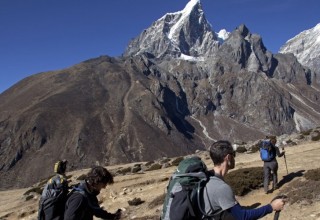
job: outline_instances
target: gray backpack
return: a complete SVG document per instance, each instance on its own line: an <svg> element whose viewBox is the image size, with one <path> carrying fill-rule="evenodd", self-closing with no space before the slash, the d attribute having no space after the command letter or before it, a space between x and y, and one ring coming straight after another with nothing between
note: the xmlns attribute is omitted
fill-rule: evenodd
<svg viewBox="0 0 320 220"><path fill-rule="evenodd" d="M176 172L172 176L167 187L167 193L164 201L162 214L161 215L161 220L172 220L199 219L203 219L206 214L202 209L199 200L201 190L205 185L209 179L209 173L206 166L202 160L198 157L191 157L185 159L179 163Z"/></svg>

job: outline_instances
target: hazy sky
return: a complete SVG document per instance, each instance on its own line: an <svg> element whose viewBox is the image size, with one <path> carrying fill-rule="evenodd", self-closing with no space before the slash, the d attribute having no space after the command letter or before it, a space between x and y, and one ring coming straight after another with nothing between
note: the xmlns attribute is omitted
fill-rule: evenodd
<svg viewBox="0 0 320 220"><path fill-rule="evenodd" d="M138 35L166 13L179 11L184 8L189 0L0 0L0 93L27 76L41 72L66 68L82 61L102 55L117 56L122 54L130 40ZM251 32L261 35L265 45L271 52L276 53L285 42L304 30L309 29L320 23L320 0L201 0L205 16L216 32L223 28L230 32L241 24L245 24Z"/></svg>

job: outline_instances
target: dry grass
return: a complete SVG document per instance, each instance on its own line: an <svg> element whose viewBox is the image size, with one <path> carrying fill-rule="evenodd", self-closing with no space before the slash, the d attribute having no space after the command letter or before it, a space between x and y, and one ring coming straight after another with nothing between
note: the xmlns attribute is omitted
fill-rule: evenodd
<svg viewBox="0 0 320 220"><path fill-rule="evenodd" d="M245 168L236 170L231 172L226 175L225 180L232 188L233 189L235 194L239 196L243 196L255 189L262 187L263 177L263 171L262 167L253 167L249 168Z"/></svg>
<svg viewBox="0 0 320 220"><path fill-rule="evenodd" d="M303 205L309 205L315 202L316 202L320 201L320 168L316 169L315 169L307 171L304 175L305 179L298 179L288 184L288 186L283 190L281 190L282 193L287 195L289 199L289 200L292 204L297 203Z"/></svg>
<svg viewBox="0 0 320 220"><path fill-rule="evenodd" d="M263 164L260 159L258 152L254 153L238 153L236 160L236 170L228 173L225 180L231 185L239 199L240 204L247 207L255 207L251 204L265 204L271 201L272 198L278 194L286 194L289 198L289 205L281 214L281 219L293 219L297 220L310 219L316 219L316 217L310 217L310 212L314 216L320 216L320 186L320 166L318 161L320 160L320 149L319 144L311 141L310 145L293 146L287 147L286 152L289 174L286 175L286 170L283 158L278 158L279 166L279 179L281 186L279 190L267 195L263 194L262 183L262 168ZM170 178L176 167L172 166L157 170L147 171L141 173L121 174L115 176L115 184L108 186L99 196L99 200L104 208L110 212L113 212L120 208L124 209L122 219L143 220L148 220L159 219L167 186ZM11 191L0 191L0 220L6 220L27 219L36 220L39 196L38 191L45 182L45 180L40 183L27 189L19 189ZM82 171L69 172L72 174L70 185L78 183L77 177L81 176L88 171L84 170ZM211 160L203 153L204 161L211 170L212 167ZM121 170L120 166L106 167L111 171ZM271 220L273 216L269 214L270 218L266 217L262 220ZM30 200L26 201L27 196L32 196ZM128 201L135 203L135 205L129 205ZM123 168L128 166L121 165ZM307 210L302 212L300 209Z"/></svg>

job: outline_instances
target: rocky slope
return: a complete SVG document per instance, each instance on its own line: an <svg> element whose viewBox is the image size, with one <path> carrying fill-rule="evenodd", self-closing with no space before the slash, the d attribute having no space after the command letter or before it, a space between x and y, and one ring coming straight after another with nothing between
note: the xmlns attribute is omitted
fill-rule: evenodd
<svg viewBox="0 0 320 220"><path fill-rule="evenodd" d="M317 73L314 77L317 82L320 82L319 72L320 66L320 23L314 27L308 30L305 30L286 42L286 44L281 47L279 52L285 54L292 53L296 56L300 63L309 68L313 71Z"/></svg>

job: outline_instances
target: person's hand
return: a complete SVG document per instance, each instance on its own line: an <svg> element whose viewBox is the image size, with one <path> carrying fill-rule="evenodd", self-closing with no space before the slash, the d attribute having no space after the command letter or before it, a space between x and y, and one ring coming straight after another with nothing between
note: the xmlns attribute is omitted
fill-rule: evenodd
<svg viewBox="0 0 320 220"><path fill-rule="evenodd" d="M273 211L281 211L283 209L286 202L286 199L284 198L278 198L280 199L275 199L270 203L272 207Z"/></svg>
<svg viewBox="0 0 320 220"><path fill-rule="evenodd" d="M119 208L115 214L114 213L115 217L112 219L116 220L119 220L121 217L122 210L120 209Z"/></svg>

